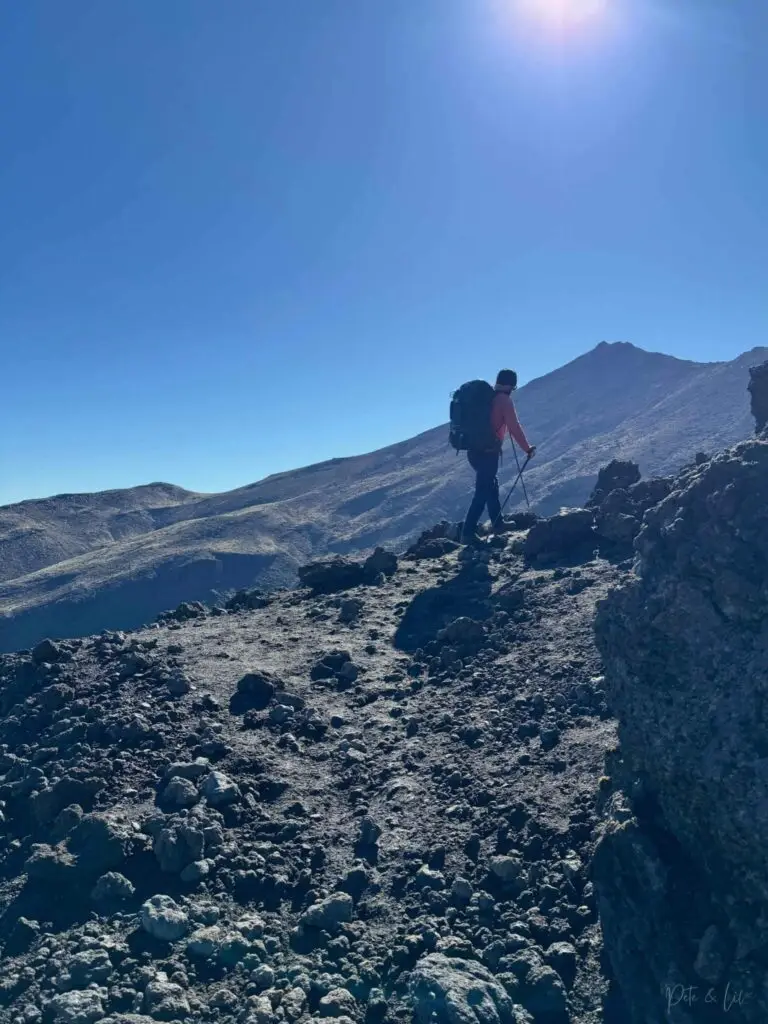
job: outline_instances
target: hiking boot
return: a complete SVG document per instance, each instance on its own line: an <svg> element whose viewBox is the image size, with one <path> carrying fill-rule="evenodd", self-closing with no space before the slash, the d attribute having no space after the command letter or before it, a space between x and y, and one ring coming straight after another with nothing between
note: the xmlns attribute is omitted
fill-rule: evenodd
<svg viewBox="0 0 768 1024"><path fill-rule="evenodd" d="M460 543L467 546L485 546L485 540L475 532L469 533L465 533L463 532L460 539Z"/></svg>
<svg viewBox="0 0 768 1024"><path fill-rule="evenodd" d="M515 530L516 526L514 520L511 520L502 518L489 527L489 531L492 535L496 535L506 533Z"/></svg>

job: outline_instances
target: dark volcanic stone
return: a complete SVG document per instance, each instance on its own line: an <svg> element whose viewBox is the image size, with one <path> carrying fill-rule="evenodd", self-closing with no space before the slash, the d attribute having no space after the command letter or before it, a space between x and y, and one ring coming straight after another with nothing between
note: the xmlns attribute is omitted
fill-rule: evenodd
<svg viewBox="0 0 768 1024"><path fill-rule="evenodd" d="M380 572L386 577L394 575L397 570L398 564L397 556L392 552L388 551L381 547L377 547L371 555L364 562L363 569L367 579L371 580L376 578Z"/></svg>
<svg viewBox="0 0 768 1024"><path fill-rule="evenodd" d="M601 504L609 494L617 489L626 489L640 481L641 476L639 467L636 463L629 461L613 460L599 471L596 484L587 502L587 507L594 507Z"/></svg>
<svg viewBox="0 0 768 1024"><path fill-rule="evenodd" d="M442 1022L457 1024L515 1024L517 1018L512 1000L486 967L477 962L439 953L431 953L421 958L411 972L408 987L408 998L412 1008L414 1020L423 1024Z"/></svg>
<svg viewBox="0 0 768 1024"><path fill-rule="evenodd" d="M310 587L314 594L327 594L351 588L359 585L365 581L366 574L362 564L344 556L332 556L332 557L306 564L298 569L298 575L301 586Z"/></svg>
<svg viewBox="0 0 768 1024"><path fill-rule="evenodd" d="M530 530L525 541L524 553L526 557L531 559L544 555L566 555L593 539L595 535L593 528L594 517L592 511L587 509L563 509L559 514L546 519L539 520Z"/></svg>
<svg viewBox="0 0 768 1024"><path fill-rule="evenodd" d="M768 442L759 438L737 446L699 466L683 470L669 496L645 514L645 523L636 541L637 573L599 605L595 631L605 667L604 691L619 720L624 781L633 804L621 791L610 796L608 820L595 857L594 878L599 897L601 922L611 962L628 1004L641 1009L669 980L670 964L683 976L694 974L693 956L703 933L714 921L729 921L732 943L743 950L738 962L739 985L765 971L748 953L768 941L768 925L760 918L768 901L764 854L768 841L768 518ZM746 1021L768 1020L768 996L763 988L739 1009Z"/></svg>
<svg viewBox="0 0 768 1024"><path fill-rule="evenodd" d="M61 654L60 649L54 642L49 639L45 639L36 645L31 652L32 659L35 664L39 664L47 662L54 662L58 660Z"/></svg>
<svg viewBox="0 0 768 1024"><path fill-rule="evenodd" d="M279 685L275 677L268 673L261 671L252 671L241 677L237 684L237 692L249 698L250 706L260 709L266 708L276 693Z"/></svg>

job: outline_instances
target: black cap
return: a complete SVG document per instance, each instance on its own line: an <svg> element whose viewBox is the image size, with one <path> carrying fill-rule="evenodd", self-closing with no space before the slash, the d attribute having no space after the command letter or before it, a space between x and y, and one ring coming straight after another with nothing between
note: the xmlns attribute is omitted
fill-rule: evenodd
<svg viewBox="0 0 768 1024"><path fill-rule="evenodd" d="M503 369L498 372L496 383L497 386L509 386L514 390L517 386L517 375L515 371L510 369Z"/></svg>

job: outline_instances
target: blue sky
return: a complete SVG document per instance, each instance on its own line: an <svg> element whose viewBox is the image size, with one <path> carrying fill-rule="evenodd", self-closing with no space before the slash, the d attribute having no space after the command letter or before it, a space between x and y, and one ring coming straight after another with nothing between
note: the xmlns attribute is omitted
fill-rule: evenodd
<svg viewBox="0 0 768 1024"><path fill-rule="evenodd" d="M603 9L575 16L589 0L25 0L0 6L0 489L0 501L166 480L200 491L240 486L272 472L378 448L445 421L449 391L464 380L513 365L523 381L553 369L607 338L701 360L730 358L768 339L768 273L768 4L763 0L603 0Z"/></svg>

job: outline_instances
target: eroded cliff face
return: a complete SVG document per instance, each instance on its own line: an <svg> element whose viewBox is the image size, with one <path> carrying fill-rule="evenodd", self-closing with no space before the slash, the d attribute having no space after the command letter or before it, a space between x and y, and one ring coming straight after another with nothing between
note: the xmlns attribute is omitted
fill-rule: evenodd
<svg viewBox="0 0 768 1024"><path fill-rule="evenodd" d="M596 621L597 644L604 660L608 699L620 722L620 749L613 755L604 803L605 823L593 870L606 946L615 976L635 1022L724 1020L761 1021L768 1019L768 664L768 439L756 438L681 473L669 495L647 514L636 542L636 574L599 605ZM763 393L755 385L752 402L762 409ZM761 371L752 382L767 380Z"/></svg>

